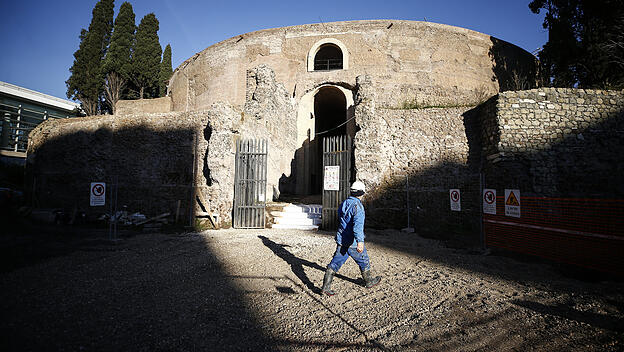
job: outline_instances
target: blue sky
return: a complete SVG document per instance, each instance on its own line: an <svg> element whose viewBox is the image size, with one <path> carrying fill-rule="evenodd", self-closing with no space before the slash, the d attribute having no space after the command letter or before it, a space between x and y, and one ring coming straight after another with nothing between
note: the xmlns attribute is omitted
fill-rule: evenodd
<svg viewBox="0 0 624 352"><path fill-rule="evenodd" d="M409 0L325 0L303 1L251 0L209 1L159 0L131 0L138 24L143 16L151 12L155 13L160 23L159 35L162 48L171 43L174 69L187 58L213 44L236 35L262 29L302 24L348 20L383 19L424 20L467 28L491 35L519 46L531 52L543 45L547 39L547 32L542 28L543 14L533 14L528 7L529 0L477 0L473 1L437 0L431 1ZM78 49L80 29L88 27L96 0L61 0L57 1L13 0L2 0L0 4L0 12L3 18L0 22L0 42L3 48L0 57L0 80L59 97L65 98L65 82L69 76L69 69L73 62L73 53ZM123 1L115 0L115 17Z"/></svg>

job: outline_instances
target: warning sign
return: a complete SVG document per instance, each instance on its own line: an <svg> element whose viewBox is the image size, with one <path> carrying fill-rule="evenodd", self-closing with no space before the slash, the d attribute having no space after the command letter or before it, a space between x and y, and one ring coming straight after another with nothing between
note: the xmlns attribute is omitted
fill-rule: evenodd
<svg viewBox="0 0 624 352"><path fill-rule="evenodd" d="M325 166L324 173L324 190L331 190L338 191L339 189L340 166Z"/></svg>
<svg viewBox="0 0 624 352"><path fill-rule="evenodd" d="M461 199L460 190L458 189L450 189L450 203L451 211L461 211Z"/></svg>
<svg viewBox="0 0 624 352"><path fill-rule="evenodd" d="M520 191L516 189L505 189L505 216L517 217L519 218L521 213L520 208L521 205L520 200Z"/></svg>
<svg viewBox="0 0 624 352"><path fill-rule="evenodd" d="M496 215L496 190L494 189L484 189L483 192L483 213Z"/></svg>
<svg viewBox="0 0 624 352"><path fill-rule="evenodd" d="M104 182L92 182L90 189L90 206L104 206L105 204L106 186Z"/></svg>

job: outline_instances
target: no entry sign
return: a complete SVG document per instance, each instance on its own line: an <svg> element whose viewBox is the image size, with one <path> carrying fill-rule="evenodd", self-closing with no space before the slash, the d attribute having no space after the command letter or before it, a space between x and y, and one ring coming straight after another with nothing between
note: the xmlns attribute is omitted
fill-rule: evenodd
<svg viewBox="0 0 624 352"><path fill-rule="evenodd" d="M496 215L496 190L494 189L484 189L483 192L483 213Z"/></svg>
<svg viewBox="0 0 624 352"><path fill-rule="evenodd" d="M92 182L90 188L90 206L105 206L106 188L106 184L103 182Z"/></svg>
<svg viewBox="0 0 624 352"><path fill-rule="evenodd" d="M461 211L461 199L460 190L458 189L450 189L450 203L451 211Z"/></svg>

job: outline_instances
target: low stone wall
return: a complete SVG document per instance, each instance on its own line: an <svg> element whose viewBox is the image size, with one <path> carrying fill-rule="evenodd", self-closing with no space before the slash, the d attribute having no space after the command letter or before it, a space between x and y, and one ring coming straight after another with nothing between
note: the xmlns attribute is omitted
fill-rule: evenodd
<svg viewBox="0 0 624 352"><path fill-rule="evenodd" d="M203 135L201 126L206 124L206 115L199 113L171 113L136 117L102 116L48 121L36 128L30 135L27 164L27 176L33 186L30 190L36 207L52 208L79 209L93 215L109 212L115 195L117 195L117 209L122 210L125 205L128 211L137 211L150 216L166 212L175 213L178 201L182 202L180 215L188 218L192 203L194 146L195 135ZM90 207L90 182L105 182L107 186L106 206Z"/></svg>
<svg viewBox="0 0 624 352"><path fill-rule="evenodd" d="M624 197L624 108L624 92L618 91L543 88L524 91L504 92L483 106L482 115L486 180L489 187L520 188L525 195L568 197Z"/></svg>
<svg viewBox="0 0 624 352"><path fill-rule="evenodd" d="M145 114L156 113L164 113L172 111L172 102L171 97L167 96L165 97L150 99L126 100L121 100L116 103L116 116L126 116L147 113Z"/></svg>

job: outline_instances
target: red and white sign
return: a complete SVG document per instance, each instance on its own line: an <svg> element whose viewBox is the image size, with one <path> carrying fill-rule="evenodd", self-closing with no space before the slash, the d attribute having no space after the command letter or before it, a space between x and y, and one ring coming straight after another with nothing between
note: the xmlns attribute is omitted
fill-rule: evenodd
<svg viewBox="0 0 624 352"><path fill-rule="evenodd" d="M451 211L461 211L461 199L460 190L458 189L450 189L450 205Z"/></svg>
<svg viewBox="0 0 624 352"><path fill-rule="evenodd" d="M496 215L496 190L494 189L484 189L483 192L483 213Z"/></svg>
<svg viewBox="0 0 624 352"><path fill-rule="evenodd" d="M106 184L103 182L92 182L90 189L90 206L105 206L106 190Z"/></svg>

